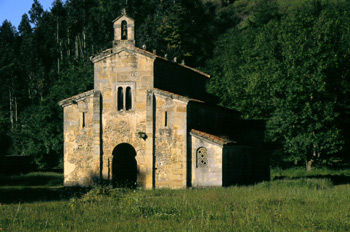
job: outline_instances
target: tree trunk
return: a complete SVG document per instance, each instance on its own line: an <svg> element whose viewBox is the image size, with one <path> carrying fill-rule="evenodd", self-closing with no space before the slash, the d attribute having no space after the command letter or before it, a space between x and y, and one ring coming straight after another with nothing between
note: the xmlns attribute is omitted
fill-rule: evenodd
<svg viewBox="0 0 350 232"><path fill-rule="evenodd" d="M312 165L315 161L316 160L312 159L306 162L306 169L307 171L311 171L313 169Z"/></svg>
<svg viewBox="0 0 350 232"><path fill-rule="evenodd" d="M86 46L86 37L84 29L82 33L83 35L83 49L85 52Z"/></svg>
<svg viewBox="0 0 350 232"><path fill-rule="evenodd" d="M14 97L14 103L15 109L14 107L15 115L14 114L15 119L14 120L16 125L17 125L18 117L18 110L17 99L18 98Z"/></svg>
<svg viewBox="0 0 350 232"><path fill-rule="evenodd" d="M75 57L78 58L79 56L78 40L78 36L76 36L75 39Z"/></svg>
<svg viewBox="0 0 350 232"><path fill-rule="evenodd" d="M57 64L57 72L59 75L60 71L60 53L61 47L60 49L59 34L59 17L57 20L57 28L56 26L57 31L57 35L56 39L57 39L56 41L58 49L58 53Z"/></svg>
<svg viewBox="0 0 350 232"><path fill-rule="evenodd" d="M83 59L84 57L84 47L83 49L84 43L83 45L84 41L83 42L84 38L82 38L79 36L79 49L80 55ZM83 36L82 37L84 36L84 32L83 31Z"/></svg>
<svg viewBox="0 0 350 232"><path fill-rule="evenodd" d="M13 130L14 126L14 110L13 97L11 92L9 89L9 97L10 113L10 119L11 127Z"/></svg>
<svg viewBox="0 0 350 232"><path fill-rule="evenodd" d="M312 164L320 158L321 152L316 148L318 148L317 144L313 144L313 152L312 157L311 159L306 161L306 169L307 171L311 171L313 168Z"/></svg>
<svg viewBox="0 0 350 232"><path fill-rule="evenodd" d="M67 35L67 50L66 48L67 52L67 57L70 57L70 49L71 51L70 44L70 32L68 28Z"/></svg>

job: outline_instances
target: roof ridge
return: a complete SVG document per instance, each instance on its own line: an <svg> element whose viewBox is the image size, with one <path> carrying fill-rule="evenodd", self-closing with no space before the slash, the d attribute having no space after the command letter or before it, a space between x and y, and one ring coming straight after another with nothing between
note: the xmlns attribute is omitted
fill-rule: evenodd
<svg viewBox="0 0 350 232"><path fill-rule="evenodd" d="M209 78L210 78L210 75L199 70L189 66L175 62L171 62L171 61L165 58L148 51L137 47L136 46L134 47L138 50L140 50L144 52L154 56L155 57L163 60L166 61L176 64L183 67L191 70L200 74Z"/></svg>
<svg viewBox="0 0 350 232"><path fill-rule="evenodd" d="M169 60L165 58L148 51L135 46L135 51L139 51L144 53L157 59L157 58L167 62L169 62L177 65L195 72L199 74L208 78L212 77L210 75L192 67L182 64L176 62L172 62ZM93 63L94 61L95 60L100 60L107 56L111 55L116 52L115 51L113 48L109 48L102 51L98 54L90 57L90 59ZM134 49L129 49L123 48L117 51L119 52L123 50L124 51L128 50L132 50Z"/></svg>
<svg viewBox="0 0 350 232"><path fill-rule="evenodd" d="M153 88L155 91L160 93L163 92L163 93L173 95L181 98L185 98L186 100L196 102L205 103L204 101L197 99L188 97L175 93L165 90L157 88Z"/></svg>
<svg viewBox="0 0 350 232"><path fill-rule="evenodd" d="M209 133L194 129L191 129L191 134L193 133L198 136L202 137L216 143L218 143L222 145L233 144L237 144L237 141L234 141L228 138L216 135L211 134Z"/></svg>
<svg viewBox="0 0 350 232"><path fill-rule="evenodd" d="M87 91L84 92L70 97L62 100L61 101L60 100L58 104L63 107L69 104L71 104L75 102L76 101L93 94L94 93L94 89Z"/></svg>

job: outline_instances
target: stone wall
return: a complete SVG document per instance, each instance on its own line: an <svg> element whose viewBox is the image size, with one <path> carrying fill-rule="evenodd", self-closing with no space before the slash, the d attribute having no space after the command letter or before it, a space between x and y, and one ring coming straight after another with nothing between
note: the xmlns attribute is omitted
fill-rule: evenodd
<svg viewBox="0 0 350 232"><path fill-rule="evenodd" d="M187 143L186 112L186 106L188 102L174 99L169 96L163 96L159 94L155 94L155 188L182 188L186 187L186 160Z"/></svg>
<svg viewBox="0 0 350 232"><path fill-rule="evenodd" d="M222 186L222 153L223 149L221 145L213 143L195 136L191 136L191 143L192 165L192 187ZM197 164L197 152L199 148L204 148L207 153L207 165L202 166Z"/></svg>
<svg viewBox="0 0 350 232"><path fill-rule="evenodd" d="M92 94L76 102L68 105L64 107L64 185L67 186L76 186L74 185L85 186L91 185L94 183L94 179L98 179L99 175L98 166L98 159L94 158L92 152L93 148L93 100Z"/></svg>
<svg viewBox="0 0 350 232"><path fill-rule="evenodd" d="M267 180L269 180L270 175L269 162L269 158L264 149L264 142L265 122L258 120L242 120L238 112L217 106L208 105L198 102L189 102L188 107L188 130L195 129L206 132L210 134L221 136L226 136L235 141L238 146L224 146L224 154L223 156L225 160L223 168L225 170L232 170L225 174L224 185L251 183Z"/></svg>
<svg viewBox="0 0 350 232"><path fill-rule="evenodd" d="M152 100L148 96L148 92L153 89L153 59L147 57L123 48L120 51L107 55L100 59L98 57L94 62L95 90L101 91L102 101L102 141L103 141L101 154L102 158L102 170L103 178L107 179L113 176L111 167L113 158L112 154L113 150L118 144L125 143L130 144L136 151L136 157L138 172L138 181L146 188L152 188L153 145ZM118 111L117 106L117 89L121 86L125 89L125 85L131 88L132 98L132 107L129 111L125 109ZM146 133L147 139L140 138L140 133Z"/></svg>

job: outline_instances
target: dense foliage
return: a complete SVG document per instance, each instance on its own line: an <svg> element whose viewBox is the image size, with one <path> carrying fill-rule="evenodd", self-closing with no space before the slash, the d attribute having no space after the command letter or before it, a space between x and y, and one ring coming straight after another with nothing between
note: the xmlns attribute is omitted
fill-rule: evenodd
<svg viewBox="0 0 350 232"><path fill-rule="evenodd" d="M34 0L29 13L23 15L20 25L16 28L5 20L0 27L0 136L1 154L32 155L38 166L43 168L62 166L62 109L57 105L58 101L92 88L92 66L89 57L111 46L113 38L112 20L119 16L122 9L126 7L127 13L136 20L136 44L139 48L145 43L149 51L156 50L158 54L185 60L187 64L207 71L213 75L207 89L219 97L222 105L240 110L245 118L267 120L266 142L273 147L275 165L282 165L281 161L300 163L335 163L339 164L348 159L349 147L349 101L350 82L349 75L350 3L341 1L314 1L255 0L251 1L243 0L230 1L218 0L117 0L54 0L50 11L44 11L38 0Z"/></svg>
<svg viewBox="0 0 350 232"><path fill-rule="evenodd" d="M349 138L347 130L349 125L350 63L349 55L350 47L349 41L350 35L350 3L322 4L318 0L282 15L278 10L278 5L272 1L261 5L253 13L248 26L242 30L234 28L221 36L217 43L215 54L209 65L214 74L209 90L221 97L223 104L240 110L246 118L263 119L267 121L267 129L266 138L267 142L283 146L286 160L292 160L296 163L305 162L309 169L314 162L338 160L341 153L343 157L350 151L343 148Z"/></svg>

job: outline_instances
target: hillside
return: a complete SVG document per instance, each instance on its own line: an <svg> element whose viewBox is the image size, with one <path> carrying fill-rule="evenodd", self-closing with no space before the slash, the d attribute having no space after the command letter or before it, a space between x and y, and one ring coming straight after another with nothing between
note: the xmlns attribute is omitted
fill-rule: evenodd
<svg viewBox="0 0 350 232"><path fill-rule="evenodd" d="M93 71L89 57L111 46L113 35L112 21L126 8L128 15L136 20L136 44L139 48L146 44L148 51L156 50L159 56L167 55L169 59L185 60L186 64L212 74L207 90L219 97L221 105L241 111L244 118L267 120L266 145L272 155L274 165L331 165L345 165L350 161L349 138L350 94L349 73L350 1L325 1L279 0L274 1L252 0L225 1L213 0L141 0L127 1L103 0L68 0L64 3L60 0L55 0L49 12L44 11L38 0L34 0L32 9L24 15L17 30L7 20L0 26L0 94L0 155L28 155L33 157L38 168L62 166L62 111L56 102L92 88Z"/></svg>

